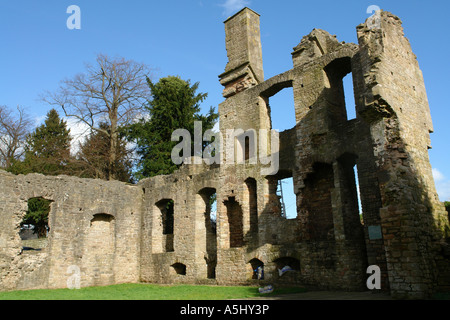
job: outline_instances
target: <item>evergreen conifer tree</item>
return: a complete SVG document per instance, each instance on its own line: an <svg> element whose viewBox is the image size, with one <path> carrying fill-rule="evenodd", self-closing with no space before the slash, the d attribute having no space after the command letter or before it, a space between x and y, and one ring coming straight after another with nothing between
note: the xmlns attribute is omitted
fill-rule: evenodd
<svg viewBox="0 0 450 320"><path fill-rule="evenodd" d="M208 95L204 93L197 93L199 82L191 85L190 80L186 81L174 76L161 78L156 84L147 79L148 84L151 90L151 99L146 107L147 115L137 123L127 127L126 134L127 138L135 143L137 147L137 153L140 157L138 161L139 169L137 173L137 178L142 178L160 175L170 174L179 167L171 161L171 154L173 147L178 143L171 141L172 133L177 129L187 129L193 137L194 129L194 121L202 121L202 133L213 127L218 117L218 115L211 106L208 115L200 115L200 105Z"/></svg>
<svg viewBox="0 0 450 320"><path fill-rule="evenodd" d="M69 174L71 157L70 151L71 141L70 131L67 127L67 123L61 118L56 110L53 109L48 112L44 123L35 129L26 139L25 153L25 157L24 161L18 161L13 164L9 171L17 174L38 173L49 175Z"/></svg>

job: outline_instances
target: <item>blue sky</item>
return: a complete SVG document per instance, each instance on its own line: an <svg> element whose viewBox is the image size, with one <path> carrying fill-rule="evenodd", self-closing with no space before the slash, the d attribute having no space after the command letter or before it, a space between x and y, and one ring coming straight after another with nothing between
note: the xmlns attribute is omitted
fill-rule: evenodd
<svg viewBox="0 0 450 320"><path fill-rule="evenodd" d="M360 1L240 0L169 0L165 1L133 0L122 1L116 0L18 0L12 1L0 0L0 104L11 107L24 106L37 122L41 121L50 107L37 99L45 90L54 91L61 80L84 71L84 63L93 63L98 53L122 57L145 63L155 70L155 79L170 75L177 75L184 79L200 83L200 91L209 93L208 98L202 106L205 111L211 106L217 107L223 100L221 87L217 76L223 72L227 61L223 20L246 5L261 14L261 34L265 79L292 68L291 52L304 35L309 34L313 28L320 28L337 35L338 40L356 43L356 26L370 16L366 11L370 5L376 5L399 16L403 22L406 35L410 41L424 75L435 131L431 138L433 147L430 156L441 201L450 200L450 169L449 165L450 111L447 101L450 44L447 25L450 8L450 1ZM273 103L277 104L283 117L275 119L275 127L290 127L292 123L284 123L288 114L293 116L293 106L288 92L280 94ZM66 13L67 7L74 4L81 8L81 30L70 30L65 26L70 14Z"/></svg>

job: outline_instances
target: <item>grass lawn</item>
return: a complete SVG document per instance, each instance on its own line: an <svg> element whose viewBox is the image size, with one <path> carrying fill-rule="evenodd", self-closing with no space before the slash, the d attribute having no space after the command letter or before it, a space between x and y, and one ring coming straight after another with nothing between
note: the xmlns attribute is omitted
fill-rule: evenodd
<svg viewBox="0 0 450 320"><path fill-rule="evenodd" d="M275 289L273 293L264 295L260 294L257 287L246 287L242 286L238 287L204 286L186 285L176 285L168 286L148 284L122 284L102 287L89 287L76 290L65 289L0 292L0 300L216 300L239 299L283 294L305 292L305 288L283 288Z"/></svg>

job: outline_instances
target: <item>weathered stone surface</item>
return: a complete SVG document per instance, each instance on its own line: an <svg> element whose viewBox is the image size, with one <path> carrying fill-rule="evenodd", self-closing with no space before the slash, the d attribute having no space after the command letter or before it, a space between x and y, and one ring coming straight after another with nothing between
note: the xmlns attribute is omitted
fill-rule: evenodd
<svg viewBox="0 0 450 320"><path fill-rule="evenodd" d="M2 289L29 288L51 288L66 287L68 278L71 274L66 270L73 264L81 268L81 286L101 285L126 282L136 282L139 278L139 253L140 223L142 199L142 189L117 182L108 182L99 180L81 179L63 176L57 177L47 177L35 174L14 176L0 170L1 188L0 194L5 204L0 207L0 233L3 241L0 241L0 283ZM26 211L28 198L41 197L52 201L49 222L50 229L47 247L40 251L32 252L23 251L19 234L19 224ZM34 261L36 266L24 268L19 266L33 264L29 261Z"/></svg>
<svg viewBox="0 0 450 320"><path fill-rule="evenodd" d="M427 298L433 291L450 287L450 264L447 238L449 227L448 217L437 197L428 156L432 124L422 74L397 16L381 11L375 24L370 20L357 27L358 44L345 44L323 30L315 29L294 48L292 69L264 81L258 14L247 8L225 21L226 40L229 62L220 78L226 99L219 107L221 132L224 138L225 157L220 165L188 164L171 175L145 179L137 185L66 177L47 177L40 175L15 176L0 170L0 290L66 287L70 266L80 267L82 286L144 281L157 283L254 284L300 285L332 290L366 290L367 266L380 266L382 289L396 297ZM271 175L260 173L266 165L249 155L239 164L228 156L240 148L245 156L249 147L245 141L238 145L228 138L232 129L268 131L272 128L270 98L284 88L293 88L296 126L280 133L279 170ZM49 244L42 251L22 252L19 234L19 224L27 208L27 200L34 197L42 197L51 201ZM297 200L297 217L289 220L283 217L277 186L279 180L292 176ZM342 80L350 72L353 76L357 118L348 120ZM217 200L217 223L211 223L210 196L215 193ZM359 216L355 166L358 175L363 225ZM257 279L256 267L264 266L264 279ZM271 146L273 137L258 137ZM286 266L293 268L283 275L278 271Z"/></svg>

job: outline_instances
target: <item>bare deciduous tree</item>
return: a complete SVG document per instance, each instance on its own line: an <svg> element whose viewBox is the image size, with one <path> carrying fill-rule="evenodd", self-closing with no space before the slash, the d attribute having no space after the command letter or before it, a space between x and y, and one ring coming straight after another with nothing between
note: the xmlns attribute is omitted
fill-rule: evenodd
<svg viewBox="0 0 450 320"><path fill-rule="evenodd" d="M110 141L109 170L108 179L115 180L115 164L116 166L120 126L128 125L138 116L149 97L149 88L147 82L150 71L146 65L122 58L111 59L105 55L98 55L95 65L86 65L86 73L76 75L73 79L64 80L56 93L47 93L43 99L49 104L61 107L67 117L72 117L85 124L92 130L103 133L109 137ZM99 123L106 123L109 130L101 127Z"/></svg>
<svg viewBox="0 0 450 320"><path fill-rule="evenodd" d="M25 152L24 145L27 135L30 133L32 121L26 113L25 115L24 109L18 106L16 115L8 108L5 106L0 106L0 166L7 169L12 165L13 161L21 158Z"/></svg>

